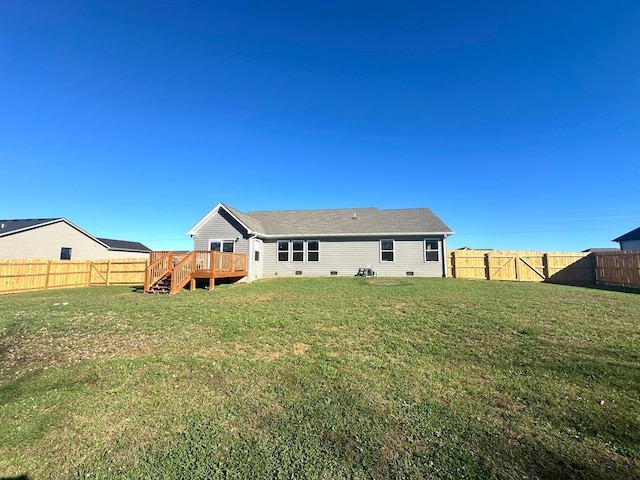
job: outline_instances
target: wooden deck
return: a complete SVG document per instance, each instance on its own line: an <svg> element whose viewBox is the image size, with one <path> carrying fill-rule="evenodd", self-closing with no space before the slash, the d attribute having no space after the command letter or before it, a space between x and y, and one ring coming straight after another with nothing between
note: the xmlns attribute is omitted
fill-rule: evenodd
<svg viewBox="0 0 640 480"><path fill-rule="evenodd" d="M150 266L146 269L144 291L150 293L177 293L189 282L191 289L195 288L196 279L209 279L209 288L214 289L216 278L241 278L247 276L247 255L234 253L210 251L194 251L183 253L178 252L152 251L150 255Z"/></svg>

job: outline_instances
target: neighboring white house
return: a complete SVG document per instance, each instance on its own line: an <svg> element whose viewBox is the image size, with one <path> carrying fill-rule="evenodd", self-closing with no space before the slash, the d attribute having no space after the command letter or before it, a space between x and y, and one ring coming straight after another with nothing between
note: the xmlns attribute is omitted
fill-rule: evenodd
<svg viewBox="0 0 640 480"><path fill-rule="evenodd" d="M306 276L354 276L361 268L370 269L382 276L446 276L446 238L453 233L431 210L424 208L381 210L377 208L359 208L351 209L254 211L245 213L220 203L186 233L194 239L194 250L213 250L248 254L248 278L301 275Z"/></svg>
<svg viewBox="0 0 640 480"><path fill-rule="evenodd" d="M97 238L86 232L64 218L0 220L0 259L41 259L64 260L94 260L116 258L146 258L149 254L150 249L138 242L125 241L101 238Z"/></svg>
<svg viewBox="0 0 640 480"><path fill-rule="evenodd" d="M613 240L615 242L619 242L621 250L640 250L640 227L639 227Z"/></svg>

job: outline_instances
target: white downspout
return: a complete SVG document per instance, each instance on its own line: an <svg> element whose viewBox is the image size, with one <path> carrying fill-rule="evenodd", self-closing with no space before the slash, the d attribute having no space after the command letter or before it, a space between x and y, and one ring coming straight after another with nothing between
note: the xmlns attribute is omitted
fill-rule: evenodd
<svg viewBox="0 0 640 480"><path fill-rule="evenodd" d="M448 254L446 246L446 240L447 236L445 235L443 236L442 245L442 257L443 261L442 263L443 273L443 277L447 279L448 273Z"/></svg>
<svg viewBox="0 0 640 480"><path fill-rule="evenodd" d="M251 284L253 280L254 258L255 260L254 245L254 240L257 235L253 234L249 236L248 249L248 260L247 258L248 269L249 283Z"/></svg>

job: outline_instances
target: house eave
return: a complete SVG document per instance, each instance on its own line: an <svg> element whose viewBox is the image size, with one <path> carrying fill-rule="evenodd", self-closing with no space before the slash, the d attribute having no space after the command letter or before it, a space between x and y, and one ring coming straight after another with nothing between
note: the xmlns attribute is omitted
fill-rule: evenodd
<svg viewBox="0 0 640 480"><path fill-rule="evenodd" d="M455 233L450 231L448 232L391 232L349 233L323 233L291 234L281 233L283 234L266 234L256 233L256 237L263 239L269 239L314 238L346 238L352 238L375 237L383 238L409 236L421 236L425 237L434 236L440 236L447 237Z"/></svg>

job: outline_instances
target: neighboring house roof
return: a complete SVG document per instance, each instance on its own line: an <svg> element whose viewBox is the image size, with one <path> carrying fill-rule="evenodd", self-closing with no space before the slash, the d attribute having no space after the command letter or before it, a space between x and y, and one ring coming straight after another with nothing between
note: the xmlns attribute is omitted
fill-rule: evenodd
<svg viewBox="0 0 640 480"><path fill-rule="evenodd" d="M58 218L25 219L18 219L0 220L0 236L6 235L10 233L14 233L40 226L66 220L58 216Z"/></svg>
<svg viewBox="0 0 640 480"><path fill-rule="evenodd" d="M54 218L30 219L18 219L0 220L0 237L7 235L14 234L24 231L60 222L65 223L105 246L108 250L117 251L131 251L136 252L147 253L151 250L139 242L135 242L100 238L95 237L77 226L65 218L60 217Z"/></svg>
<svg viewBox="0 0 640 480"><path fill-rule="evenodd" d="M102 238L98 238L98 240L107 245L110 250L138 252L145 253L149 253L150 249L141 243L139 242L128 241L109 239Z"/></svg>
<svg viewBox="0 0 640 480"><path fill-rule="evenodd" d="M617 252L621 251L617 248L614 248L602 247L600 248L591 248L583 250L581 251L584 253L599 253L613 252Z"/></svg>
<svg viewBox="0 0 640 480"><path fill-rule="evenodd" d="M618 242L636 240L640 240L640 227L639 227L613 240L614 242Z"/></svg>
<svg viewBox="0 0 640 480"><path fill-rule="evenodd" d="M336 209L255 211L244 213L223 204L219 204L187 233L192 235L222 207L247 228L249 232L266 237L301 236L341 236L429 234L449 235L453 233L432 211L426 208L398 209L381 210L377 208L358 208Z"/></svg>

